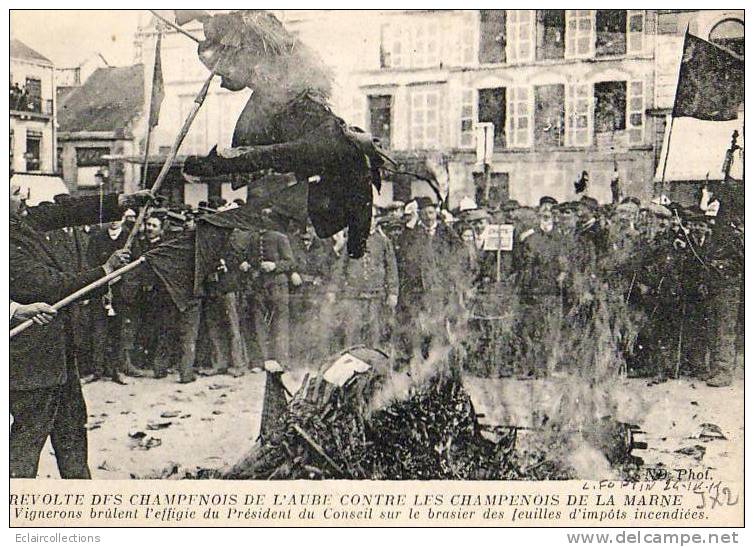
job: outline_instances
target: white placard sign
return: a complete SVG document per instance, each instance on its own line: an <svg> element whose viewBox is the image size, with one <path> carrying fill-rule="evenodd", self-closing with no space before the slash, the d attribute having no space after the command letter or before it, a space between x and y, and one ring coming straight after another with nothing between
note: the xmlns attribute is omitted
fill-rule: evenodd
<svg viewBox="0 0 754 547"><path fill-rule="evenodd" d="M486 227L483 237L484 241L483 250L488 251L513 251L513 246L514 226L511 224L491 224Z"/></svg>

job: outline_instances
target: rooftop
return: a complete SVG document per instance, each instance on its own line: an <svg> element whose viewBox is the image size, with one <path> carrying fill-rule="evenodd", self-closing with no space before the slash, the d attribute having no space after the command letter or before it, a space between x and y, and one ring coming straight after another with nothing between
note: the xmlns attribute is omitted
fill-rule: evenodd
<svg viewBox="0 0 754 547"><path fill-rule="evenodd" d="M38 52L17 39L10 39L10 58L15 59L22 59L34 61L46 64L52 66L53 64L50 60Z"/></svg>
<svg viewBox="0 0 754 547"><path fill-rule="evenodd" d="M72 90L58 107L58 115L59 131L64 132L93 131L110 131L123 133L133 120L143 112L144 102L144 67L140 64L130 66L97 68L83 85Z"/></svg>

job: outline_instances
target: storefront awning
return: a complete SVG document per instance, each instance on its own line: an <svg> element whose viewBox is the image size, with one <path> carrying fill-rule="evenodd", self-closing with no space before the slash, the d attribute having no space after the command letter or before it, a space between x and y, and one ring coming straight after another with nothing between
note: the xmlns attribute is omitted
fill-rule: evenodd
<svg viewBox="0 0 754 547"><path fill-rule="evenodd" d="M28 195L27 204L33 206L45 201L53 202L56 195L70 193L62 178L58 176L52 175L20 173L15 173L11 178L11 184L18 184L21 188L21 193L24 197Z"/></svg>

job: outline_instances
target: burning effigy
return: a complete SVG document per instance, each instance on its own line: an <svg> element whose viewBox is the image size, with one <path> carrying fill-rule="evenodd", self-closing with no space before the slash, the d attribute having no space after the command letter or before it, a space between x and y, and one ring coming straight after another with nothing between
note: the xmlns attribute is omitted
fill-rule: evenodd
<svg viewBox="0 0 754 547"><path fill-rule="evenodd" d="M371 220L372 187L381 188L381 169L391 161L369 134L359 128L348 125L329 108L328 100L332 76L318 59L270 13L262 10L247 10L214 15L201 15L206 39L199 43L198 54L207 67L222 77L222 87L235 91L248 87L254 91L237 122L230 149L220 151L215 147L205 157L193 156L186 159L183 170L187 176L202 177L232 176L234 189L248 184L270 172L295 174L296 180L308 182L308 214L318 236L325 239L348 227L348 253L353 259L363 256Z"/></svg>

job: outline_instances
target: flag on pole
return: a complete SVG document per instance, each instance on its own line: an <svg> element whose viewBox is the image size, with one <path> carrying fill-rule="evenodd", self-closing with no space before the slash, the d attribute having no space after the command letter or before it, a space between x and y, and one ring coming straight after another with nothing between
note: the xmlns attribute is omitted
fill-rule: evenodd
<svg viewBox="0 0 754 547"><path fill-rule="evenodd" d="M181 26L186 24L194 20L202 21L212 16L205 10L174 10L175 20L176 24Z"/></svg>
<svg viewBox="0 0 754 547"><path fill-rule="evenodd" d="M703 120L718 121L729 121L737 118L739 108L744 99L744 61L721 47L692 35L687 32L685 36L677 89L672 117L690 117Z"/></svg>
<svg viewBox="0 0 754 547"><path fill-rule="evenodd" d="M163 282L169 294L179 310L184 311L195 298L203 294L202 286L208 275L216 271L219 260L227 250L233 230L251 231L258 228L265 210L269 209L278 216L302 224L306 222L308 187L307 183L298 183L292 176L272 174L256 181L250 190L247 203L241 207L211 215L200 217L197 221L196 229L162 244L145 254L148 265Z"/></svg>
<svg viewBox="0 0 754 547"><path fill-rule="evenodd" d="M161 106L165 96L164 84L161 63L161 46L162 34L158 33L155 51L155 55L153 75L150 101L149 128L150 129L158 125Z"/></svg>

